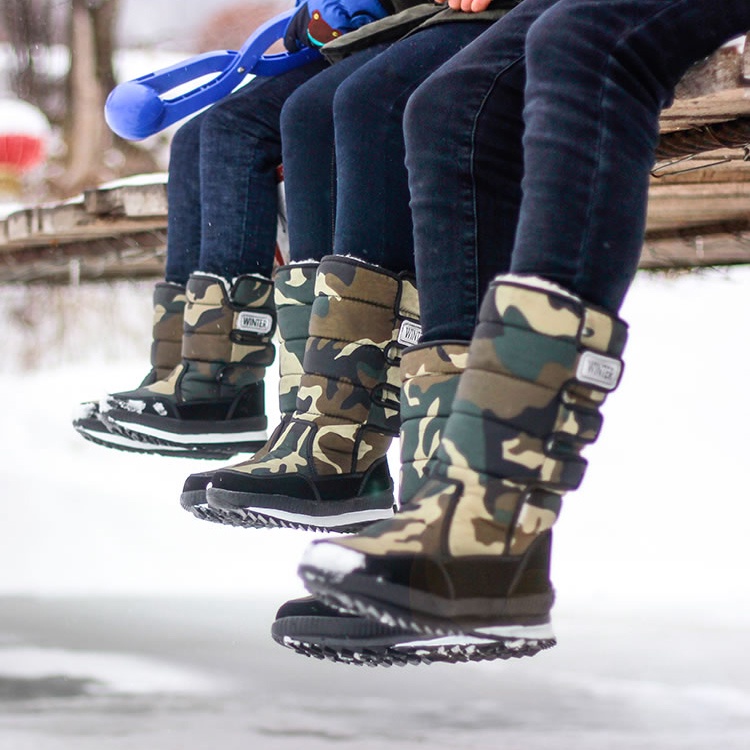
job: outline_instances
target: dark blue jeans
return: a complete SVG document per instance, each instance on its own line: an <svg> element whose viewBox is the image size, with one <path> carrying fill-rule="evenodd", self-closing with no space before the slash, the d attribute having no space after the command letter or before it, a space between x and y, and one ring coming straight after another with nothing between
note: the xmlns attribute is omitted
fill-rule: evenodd
<svg viewBox="0 0 750 750"><path fill-rule="evenodd" d="M292 261L318 260L318 237L324 241L327 255L333 252L336 215L336 187L337 183L332 102L334 93L343 80L385 48L380 45L357 53L333 65L297 89L288 99L281 112L282 152L284 167L284 179L289 239L290 257Z"/></svg>
<svg viewBox="0 0 750 750"><path fill-rule="evenodd" d="M566 287L585 300L616 313L635 274L643 241L650 170L658 137L658 117L686 68L732 37L750 29L750 3L745 0L525 0L432 75L412 96L405 114L405 135L424 340L471 337L483 292L494 275L508 271L542 276Z"/></svg>
<svg viewBox="0 0 750 750"><path fill-rule="evenodd" d="M176 132L171 146L168 185L168 226L166 280L184 285L192 272L198 270L230 278L245 273L271 274L277 234L278 191L276 170L281 162L280 114L283 104L294 90L328 66L321 60L273 78L256 78L246 86L190 120ZM310 237L310 244L320 258L330 250L327 237Z"/></svg>
<svg viewBox="0 0 750 750"><path fill-rule="evenodd" d="M390 46L380 45L353 55L336 64L299 88L288 100L282 112L282 136L291 250L294 259L305 259L305 232L313 221L324 221L330 231L334 226L334 216L306 216L296 197L311 184L322 185L327 174L336 180L336 210L332 249L336 254L349 254L396 272L414 269L413 236L403 137L403 114L411 93L438 67L488 28L487 22L461 22L422 30Z"/></svg>

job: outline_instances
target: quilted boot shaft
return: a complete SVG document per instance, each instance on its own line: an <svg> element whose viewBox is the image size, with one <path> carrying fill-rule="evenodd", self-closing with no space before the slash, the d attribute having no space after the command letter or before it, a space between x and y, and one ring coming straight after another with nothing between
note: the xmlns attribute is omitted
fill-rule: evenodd
<svg viewBox="0 0 750 750"><path fill-rule="evenodd" d="M285 524L317 528L337 528L344 524L344 516L358 520L392 514L392 483L384 456L399 427L399 368L402 349L419 335L417 295L413 280L350 257L330 255L321 261L317 276L301 379L294 413L272 447L263 456L215 474L208 495L210 506L231 512L254 508L245 525L274 525L268 517L279 517Z"/></svg>
<svg viewBox="0 0 750 750"><path fill-rule="evenodd" d="M401 413L400 450L401 462L399 490L400 501L403 506L415 495L432 463L450 413L461 373L465 370L469 346L468 342L454 341L442 341L410 347L404 351L401 363Z"/></svg>
<svg viewBox="0 0 750 750"><path fill-rule="evenodd" d="M462 498L451 525L456 531L447 540L452 554L470 555L487 549L487 534L491 528L492 548L499 553L522 554L544 530L551 528L559 512L561 495L580 486L587 465L580 452L597 438L602 424L600 408L608 394L618 385L622 369L621 357L627 338L627 325L604 311L588 306L563 289L534 278L504 277L492 284L480 313L480 321L472 341L467 370L457 392L453 413L437 455L439 474L462 485ZM467 522L476 530L466 536Z"/></svg>
<svg viewBox="0 0 750 750"><path fill-rule="evenodd" d="M169 379L178 384L174 391L176 398L183 402L209 401L236 397L243 388L262 383L266 369L273 361L275 352L271 339L275 329L275 312L273 304L273 285L271 281L253 276L240 276L230 285L221 278L207 274L193 273L186 286L187 304L185 311L182 344L182 364ZM169 392L169 386L165 385L165 392Z"/></svg>
<svg viewBox="0 0 750 750"><path fill-rule="evenodd" d="M277 269L274 278L275 288L274 292L279 339L279 408L282 415L291 415L296 406L297 394L303 373L303 359L308 336L310 317L315 295L315 279L318 266L318 262L308 262L282 266Z"/></svg>
<svg viewBox="0 0 750 750"><path fill-rule="evenodd" d="M429 477L405 510L394 518L369 526L354 538L312 544L299 570L310 590L364 612L377 599L376 609L383 618L398 616L421 631L465 632L480 627L526 628L538 651L554 642L546 631L540 641L537 628L547 625L554 595L549 578L551 529L559 513L563 493L580 485L586 465L580 451L597 438L601 425L600 405L619 382L626 335L626 324L605 312L589 306L563 289L538 278L507 276L496 278L484 300L463 375Z"/></svg>
<svg viewBox="0 0 750 750"><path fill-rule="evenodd" d="M404 345L399 340L402 328L418 319L416 288L412 282L350 257L329 256L321 262L316 281L316 298L313 306L295 417L310 437L308 449L316 473L320 475L350 473L364 470L384 455L400 426L399 409L400 353ZM303 422L314 423L314 430L308 431Z"/></svg>
<svg viewBox="0 0 750 750"><path fill-rule="evenodd" d="M153 320L151 354L150 359L153 372L153 380L158 380L165 377L180 363L181 357L183 318L186 301L185 288L180 285L169 282L158 282L155 287L153 294Z"/></svg>

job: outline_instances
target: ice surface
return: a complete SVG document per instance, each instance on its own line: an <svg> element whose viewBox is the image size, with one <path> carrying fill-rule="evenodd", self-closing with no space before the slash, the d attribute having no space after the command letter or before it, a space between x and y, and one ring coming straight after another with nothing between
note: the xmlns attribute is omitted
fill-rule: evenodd
<svg viewBox="0 0 750 750"><path fill-rule="evenodd" d="M92 691L100 695L106 693L167 693L171 694L194 693L204 694L219 689L219 683L203 674L167 663L161 660L125 654L31 647L0 647L0 678L48 678L64 674L70 679L79 679L89 681L95 686Z"/></svg>

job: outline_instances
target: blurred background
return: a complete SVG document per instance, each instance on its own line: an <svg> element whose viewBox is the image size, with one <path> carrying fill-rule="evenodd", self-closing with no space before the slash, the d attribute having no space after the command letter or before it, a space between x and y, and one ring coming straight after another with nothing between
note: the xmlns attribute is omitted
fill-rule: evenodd
<svg viewBox="0 0 750 750"><path fill-rule="evenodd" d="M549 652L517 662L379 669L328 664L299 656L272 643L269 631L277 606L304 592L296 576L297 560L313 534L228 528L196 520L179 507L179 491L187 474L221 464L120 453L85 442L69 424L76 403L136 384L148 369L151 281L116 281L74 285L0 283L0 750L196 750L204 748L478 748L582 750L745 750L750 744L750 598L747 557L750 497L744 469L750 447L750 350L745 332L750 295L750 267L685 273L640 273L621 314L632 325L623 384L606 405L603 438L586 453L591 465L582 488L567 498L557 532L553 576L559 595L553 618L560 645ZM139 75L202 50L238 47L256 24L287 6L283 3L146 0L4 0L0 10L0 96L28 101L45 117L48 158L22 176L18 200L47 201L125 174L165 169L169 133L136 145L117 140L101 126L101 103L113 80ZM269 421L277 419L274 398L269 398ZM93 80L101 98L89 102ZM276 392L273 374L266 391ZM397 473L397 444L391 468Z"/></svg>
<svg viewBox="0 0 750 750"><path fill-rule="evenodd" d="M171 131L135 144L121 139L109 131L101 117L104 101L116 82L136 77L202 52L219 49L238 49L252 30L265 21L294 4L283 0L216 0L210 3L188 0L176 4L170 0L4 0L0 7L0 99L18 99L37 108L49 125L47 157L33 174L24 176L22 198L42 199L67 197L84 188L125 175L165 170L168 153L168 141ZM2 120L3 108L0 100L0 133L11 124Z"/></svg>

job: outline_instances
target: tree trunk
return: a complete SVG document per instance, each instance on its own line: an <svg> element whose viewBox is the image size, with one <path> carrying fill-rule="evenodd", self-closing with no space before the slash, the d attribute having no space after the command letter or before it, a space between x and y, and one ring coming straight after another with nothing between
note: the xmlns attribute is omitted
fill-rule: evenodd
<svg viewBox="0 0 750 750"><path fill-rule="evenodd" d="M111 58L113 47L113 28L117 10L117 0L103 0L97 3L86 0L72 0L71 8L70 29L71 66L68 81L68 110L65 129L68 148L65 173L60 181L60 188L65 192L76 192L86 187L95 185L101 178L103 155L111 145L112 139L104 121L103 110L106 97L114 84Z"/></svg>
<svg viewBox="0 0 750 750"><path fill-rule="evenodd" d="M1 0L0 5L0 21L5 29L14 52L15 64L10 72L10 84L13 91L19 98L39 108L51 122L58 122L61 115L60 79L56 80L46 64L48 52L54 42L63 42L59 27L60 7L51 5L48 0Z"/></svg>

